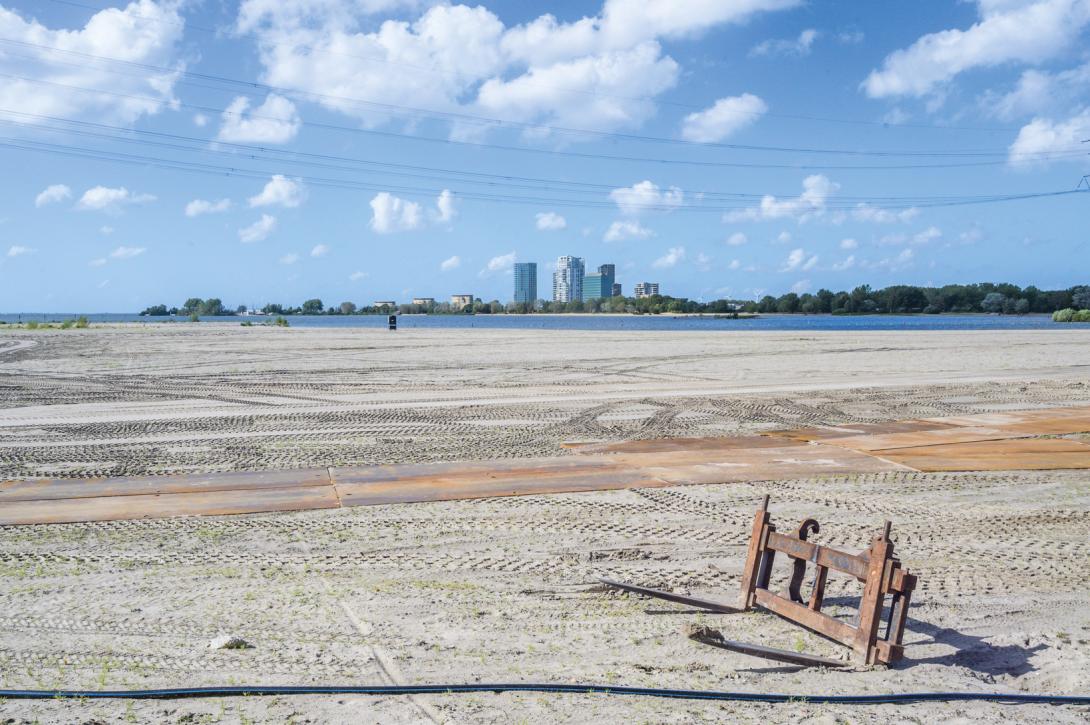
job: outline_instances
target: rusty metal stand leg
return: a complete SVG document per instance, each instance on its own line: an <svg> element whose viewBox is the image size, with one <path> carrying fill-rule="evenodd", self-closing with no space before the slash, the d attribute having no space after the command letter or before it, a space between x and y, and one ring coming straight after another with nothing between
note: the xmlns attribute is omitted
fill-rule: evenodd
<svg viewBox="0 0 1090 725"><path fill-rule="evenodd" d="M828 570L826 567L818 566L816 572L814 586L808 604L808 608L813 611L820 611L822 604L827 580Z"/></svg>
<svg viewBox="0 0 1090 725"><path fill-rule="evenodd" d="M753 524L751 538L743 573L739 606L743 611L751 609L755 605L754 592L757 584L758 566L760 562L765 531L769 518L768 508L769 496L765 494L761 505L756 513Z"/></svg>
<svg viewBox="0 0 1090 725"><path fill-rule="evenodd" d="M875 538L870 549L867 576L863 596L861 600L859 624L853 648L856 653L862 656L865 664L875 664L878 660L878 652L875 646L884 596L884 587L891 548L889 533L891 524L887 521L882 535Z"/></svg>

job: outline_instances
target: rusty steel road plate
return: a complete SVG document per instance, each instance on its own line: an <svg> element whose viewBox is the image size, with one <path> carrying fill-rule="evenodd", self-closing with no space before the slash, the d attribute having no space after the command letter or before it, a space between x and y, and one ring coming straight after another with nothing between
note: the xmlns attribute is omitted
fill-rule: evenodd
<svg viewBox="0 0 1090 725"><path fill-rule="evenodd" d="M667 439L573 445L575 456L419 465L383 465L366 467L72 480L0 481L0 525L67 522L263 512L676 485L740 482L893 470L952 471L1090 468L1090 446L1075 440L1033 437L1090 431L1090 406L982 414L862 425L853 424L777 432L762 436Z"/></svg>
<svg viewBox="0 0 1090 725"><path fill-rule="evenodd" d="M237 490L159 494L147 494L59 499L46 499L4 502L0 507L0 526L53 523L66 523L189 516L202 516L338 508L339 502L333 487L329 485L288 488L271 488L260 490Z"/></svg>

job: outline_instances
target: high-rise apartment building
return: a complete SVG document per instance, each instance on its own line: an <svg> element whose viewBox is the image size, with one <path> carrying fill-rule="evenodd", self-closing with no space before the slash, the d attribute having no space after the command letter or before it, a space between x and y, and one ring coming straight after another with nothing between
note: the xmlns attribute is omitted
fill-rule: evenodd
<svg viewBox="0 0 1090 725"><path fill-rule="evenodd" d="M597 273L583 276L583 300L612 297L615 278L615 264L606 264L598 267Z"/></svg>
<svg viewBox="0 0 1090 725"><path fill-rule="evenodd" d="M622 285L619 283L614 283L612 290L612 297L619 297L623 296L622 293Z"/></svg>
<svg viewBox="0 0 1090 725"><path fill-rule="evenodd" d="M566 303L583 299L583 281L585 269L585 264L582 258L567 256L562 256L557 259L557 266L553 276L553 301Z"/></svg>
<svg viewBox="0 0 1090 725"><path fill-rule="evenodd" d="M538 298L537 287L537 264L532 262L514 263L514 302L534 304Z"/></svg>
<svg viewBox="0 0 1090 725"><path fill-rule="evenodd" d="M646 282L636 283L634 290L635 297L639 298L648 297L660 294L659 289L659 283Z"/></svg>

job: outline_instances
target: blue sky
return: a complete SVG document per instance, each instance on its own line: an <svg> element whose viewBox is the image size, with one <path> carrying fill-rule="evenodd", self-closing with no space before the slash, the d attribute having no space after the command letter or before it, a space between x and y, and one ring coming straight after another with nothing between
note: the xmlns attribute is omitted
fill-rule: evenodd
<svg viewBox="0 0 1090 725"><path fill-rule="evenodd" d="M705 299L884 284L1004 281L1058 288L1086 282L1087 195L1037 195L1073 190L1090 168L1090 23L1090 0L992 0L909 3L782 0L653 0L465 5L396 0L141 0L129 4L92 0L0 1L0 311L134 311L153 303L179 304L190 296L219 296L228 304L296 303L313 296L330 303L471 293L485 299L511 300L513 261L538 261L541 291L549 289L550 262L563 253L583 256L590 267L613 262L627 294L637 281L659 281L665 294Z"/></svg>

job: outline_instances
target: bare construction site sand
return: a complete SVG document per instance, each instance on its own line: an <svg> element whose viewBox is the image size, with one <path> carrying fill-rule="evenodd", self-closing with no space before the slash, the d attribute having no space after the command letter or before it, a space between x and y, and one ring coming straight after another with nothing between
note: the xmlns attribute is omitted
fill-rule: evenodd
<svg viewBox="0 0 1090 725"><path fill-rule="evenodd" d="M1084 471L929 473L904 472L241 516L18 527L0 530L0 688L107 688L234 684L522 681L585 682L799 694L961 690L1072 694L1090 691L1090 474ZM561 442L736 434L819 425L872 422L1084 404L1090 400L1089 333L1081 331L751 333L274 329L201 324L0 332L0 480L438 462L562 455ZM891 669L803 670L695 644L680 633L690 622L719 627L726 637L846 660L846 650L767 614L713 615L606 590L594 582L599 575L734 603L754 507L768 492L773 518L789 529L809 515L823 524L815 543L861 550L888 517L899 556L919 578L901 662ZM348 696L133 703L1 702L0 719L52 722L134 719L147 722L566 721L971 721L1086 722L1088 709L964 704L860 707L764 706L583 696L483 694L384 699ZM859 592L857 583L831 579L827 596L831 614L848 614ZM220 632L245 638L253 649L207 649ZM789 571L785 563L773 578L782 587Z"/></svg>

